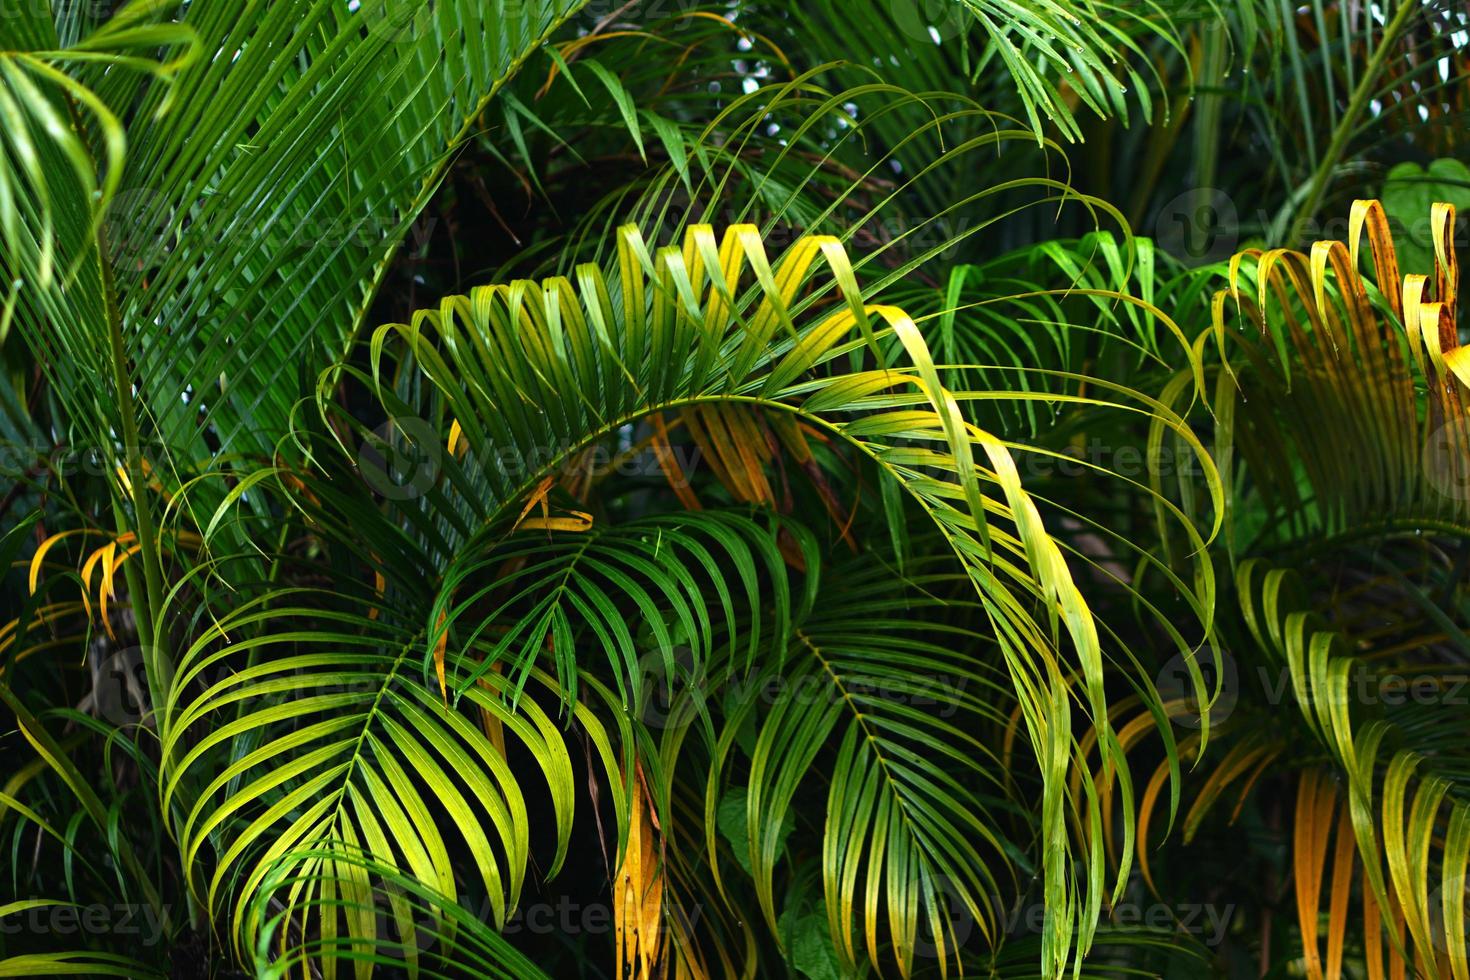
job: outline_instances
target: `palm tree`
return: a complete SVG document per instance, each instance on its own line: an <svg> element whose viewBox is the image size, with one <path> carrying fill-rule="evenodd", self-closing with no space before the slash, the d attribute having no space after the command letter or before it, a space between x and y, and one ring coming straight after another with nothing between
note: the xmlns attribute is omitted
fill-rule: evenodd
<svg viewBox="0 0 1470 980"><path fill-rule="evenodd" d="M0 18L1 435L20 452L0 508L0 568L12 568L0 632L0 690L17 766L0 791L12 870L1 905L0 975L541 976L1113 975L1115 970L1196 971L1217 951L1120 914L1150 888L1176 913L1202 891L1158 852L1160 828L1187 802L1177 861L1200 832L1229 834L1213 803L1240 780L1240 809L1268 813L1276 781L1295 783L1295 918L1260 904L1261 966L1300 956L1310 976L1340 976L1344 960L1466 975L1457 901L1470 841L1458 716L1445 706L1357 716L1309 695L1343 686L1358 661L1452 684L1460 646L1460 498L1430 492L1463 468L1452 248L1401 291L1382 207L1355 208L1372 241L1376 276L1361 278L1356 246L1268 252L1192 270L1131 229L1188 178L1208 189L1227 120L1277 110L1270 161L1238 186L1290 216L1259 230L1300 238L1393 92L1449 121L1458 68L1430 90L1415 63L1456 56L1453 11L1407 2L1374 19L1317 3L1315 25L1268 5L1046 3L597 5L582 0L401 3L396 0L135 0L118 8L29 3ZM1228 712L1226 671L1258 660L1286 668L1301 715L1250 728ZM1216 87L1230 66L1281 63L1286 66L1236 102ZM1325 962L1318 948L1322 869L1338 812ZM1444 435L1438 469L1418 453L1428 432ZM1361 458L1333 454L1336 432L1357 434ZM1310 94L1299 116L1271 85ZM1415 608L1396 633L1373 618Z"/></svg>

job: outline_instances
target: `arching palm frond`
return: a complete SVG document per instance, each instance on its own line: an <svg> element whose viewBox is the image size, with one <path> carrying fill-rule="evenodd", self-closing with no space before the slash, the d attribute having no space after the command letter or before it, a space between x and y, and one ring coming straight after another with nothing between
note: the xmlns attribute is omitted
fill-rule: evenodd
<svg viewBox="0 0 1470 980"><path fill-rule="evenodd" d="M1353 851L1361 865L1357 886L1364 906L1365 931L1376 938L1379 918L1391 938L1388 944L1368 943L1369 969L1380 973L1385 956L1397 973L1413 962L1416 972L1433 980L1467 972L1465 929L1470 900L1466 876L1470 860L1470 748L1464 737L1462 698L1449 697L1466 686L1466 665L1365 660L1352 654L1353 633L1334 630L1304 600L1297 579L1287 571L1249 560L1240 566L1238 587L1256 640L1289 675L1293 696L1309 729L1328 752L1343 789L1337 824L1338 869L1333 873L1332 904L1337 907L1353 888ZM1297 892L1303 939L1311 962L1319 956L1316 937L1327 839L1339 793L1332 781L1309 771L1301 779L1296 812ZM1340 962L1342 927L1334 925L1327 956ZM1393 693L1394 680L1430 693L1409 698Z"/></svg>
<svg viewBox="0 0 1470 980"><path fill-rule="evenodd" d="M707 647L716 614L683 605L699 594L712 611L725 606L729 595L668 571L665 562L713 548L686 534L660 547L655 524L618 511L586 513L577 496L580 455L618 439L654 414L708 404L797 419L850 452L900 494L889 510L895 538L907 538L904 522L919 516L940 535L974 589L1022 710L1042 780L1047 899L1059 912L1046 926L1050 969L1087 947L1102 887L1095 855L1073 853L1059 830L1071 806L1063 783L1076 746L1069 727L1074 697L1095 719L1106 719L1098 627L1060 549L1022 486L1008 445L964 419L960 401L975 394L946 390L919 331L901 310L864 303L845 253L835 238L803 238L771 262L755 228L735 225L722 236L696 224L678 246L650 251L634 228L621 230L612 277L594 264L577 267L574 277L479 288L375 333L362 379L376 391L388 416L422 420L413 440L443 461L420 485L406 473L400 530L376 532L368 519L333 518L333 486L305 481L303 490L331 536L368 535L383 575L429 576L435 595L416 623L389 615L356 624L353 644L381 649L369 671L386 686L412 658L489 681L493 673L452 657L461 637L508 672L524 668L545 636L563 681L577 655L567 635L599 636L603 658L618 658L637 648L617 636L617 608L656 633L681 622L691 647ZM527 545L499 550L504 527L546 506L535 527L566 540L544 552ZM180 700L165 713L166 744L182 746L183 726L228 697L229 678L191 708ZM746 591L755 550L736 546L728 524L716 551L734 559ZM510 603L489 597L489 582L468 594L463 587L506 560L512 567L502 584ZM603 534L644 544L621 550L622 569L595 555ZM238 654L205 654L213 639L197 643L184 662L196 666ZM718 519L694 514L684 525L714 542ZM301 778L316 782L341 748L303 765ZM294 817L271 858L307 832L311 823ZM362 654L325 654L319 668L329 677ZM306 613L262 601L259 622ZM417 681L414 710L427 713L431 688ZM938 789L934 813L958 813ZM276 818L268 813L247 832L262 835ZM888 357L888 336L895 338L904 360ZM323 390L320 403L329 422L336 414ZM1103 738L1103 759L1115 759L1111 738ZM475 695L476 687L450 681L450 689ZM638 682L630 669L614 667L629 685ZM231 861L247 845L224 844ZM901 917L901 940L917 920ZM966 855L949 851L948 870ZM1090 882L1074 884L1074 864Z"/></svg>
<svg viewBox="0 0 1470 980"><path fill-rule="evenodd" d="M1340 975L1353 902L1364 917L1362 955L1370 975L1412 968L1427 977L1455 977L1466 970L1464 934L1470 796L1461 692L1470 658L1462 575L1467 533L1465 379L1459 338L1453 207L1434 205L1434 268L1402 270L1382 206L1366 199L1352 208L1349 242L1321 241L1307 254L1285 249L1243 252L1230 264L1228 286L1214 297L1212 327L1200 340L1219 351L1214 400L1216 446L1232 501L1226 533L1234 561L1234 600L1240 611L1232 670L1222 684L1227 750L1194 800L1183 830L1187 841L1226 792L1239 794L1237 816L1253 786L1289 775L1296 788L1292 851L1298 930L1309 975ZM1289 698L1297 711L1281 719L1279 705ZM1325 937L1318 923L1324 907L1329 917Z"/></svg>
<svg viewBox="0 0 1470 980"><path fill-rule="evenodd" d="M1128 118L1131 90L1145 119L1150 113L1147 73L1153 68L1143 58L1141 69L1129 63L1155 37L1179 45L1176 29L1164 5L1109 4L1105 12L1094 4L1059 0L1025 5L993 0L948 0L935 4L875 5L856 18L846 6L826 2L798 5L795 10L807 48L816 45L861 65L889 63L923 75L928 88L957 90L956 79L975 80L989 66L1006 71L1013 96L1038 135L1049 122L1070 141L1082 137L1076 114L1079 109Z"/></svg>
<svg viewBox="0 0 1470 980"><path fill-rule="evenodd" d="M341 594L314 595L308 590L282 589L220 617L181 658L176 704L164 708L163 751L169 762L162 785L164 805L177 815L177 832L185 862L194 867L212 846L211 874L198 876L202 904L229 913L238 941L251 949L261 922L247 913L269 874L282 872L282 859L324 847L365 848L454 898L457 877L443 833L428 820L439 808L453 815L497 924L515 906L530 847L525 791L502 760L503 750L412 675L419 636L392 623L391 613L374 619L331 608ZM469 692L470 701L512 735L545 776L556 816L559 865L571 824L572 771L568 749L555 723L530 698L509 709L488 683Z"/></svg>
<svg viewBox="0 0 1470 980"><path fill-rule="evenodd" d="M998 947L1004 939L997 902L1017 892L1008 827L994 811L1015 808L999 759L978 735L1004 729L1011 695L993 662L994 638L925 618L940 610L951 616L966 603L932 597L955 581L938 574L905 580L908 595L893 596L893 569L874 563L853 573L833 573L822 592L833 595L799 625L783 654L755 676L741 677L707 790L707 820L730 780L743 787L744 810L738 816L749 853L738 859L751 871L757 901L772 930L790 901L778 905L773 881L799 798L826 796L823 821L815 821L827 922L842 969L852 972L863 960L911 974L918 956L941 966L960 959L966 944ZM754 742L738 752L740 731L753 729Z"/></svg>
<svg viewBox="0 0 1470 980"><path fill-rule="evenodd" d="M1457 330L1458 265L1453 246L1454 209L1437 205L1434 220L1437 257L1434 270L1401 270L1380 204L1361 200L1353 209L1350 243L1322 241L1308 254L1283 249L1245 253L1232 262L1230 292L1216 294L1213 336L1226 363L1215 405L1223 454L1239 453L1252 485L1269 510L1268 529L1287 539L1304 534L1332 536L1424 522L1452 529L1465 526L1467 495L1463 492L1470 425L1465 419L1466 372ZM1375 271L1371 277L1358 273L1359 241L1366 230ZM1305 421L1280 436L1279 418Z"/></svg>

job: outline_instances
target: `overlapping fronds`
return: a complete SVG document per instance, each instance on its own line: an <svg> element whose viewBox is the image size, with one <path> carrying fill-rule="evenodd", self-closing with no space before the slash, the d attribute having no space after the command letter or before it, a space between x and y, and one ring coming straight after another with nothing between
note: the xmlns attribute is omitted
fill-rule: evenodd
<svg viewBox="0 0 1470 980"><path fill-rule="evenodd" d="M1365 151L1451 157L1465 106L1465 14L1444 2L1328 3L1005 0L590 5L586 0L133 0L122 5L28 2L0 17L0 440L23 450L1 489L0 741L25 757L0 786L0 837L13 865L0 904L0 975L153 975L234 963L258 976L541 976L575 957L635 977L1193 974L1177 888L1209 902L1258 871L1263 895L1228 942L1309 976L1470 978L1463 912L1470 861L1470 758L1453 687L1470 662L1470 438L1453 207L1434 206L1426 268L1408 268L1377 202L1354 205L1344 242L1248 250L1214 269L1179 271L1170 234L1264 229L1293 246ZM7 920L54 907L34 895L145 908L158 917L159 949L10 931ZM519 916L560 892L608 914L601 932L511 935ZM1170 907L1169 930L1109 927L1146 889ZM1429 695L1403 703L1363 697L1405 676ZM85 474L53 454L75 449L100 461ZM1183 868L1157 850L1164 837L1188 848ZM1158 248L1133 229L1158 212Z"/></svg>
<svg viewBox="0 0 1470 980"><path fill-rule="evenodd" d="M151 479L172 490L193 479L200 462L271 453L306 380L344 351L368 307L384 269L487 101L577 3L440 4L431 9L397 2L193 4L138 0L111 18L35 3L4 19L1 107L7 119L0 200L6 324L14 324L40 365L67 423L86 450L124 460L112 481L119 534L136 533L141 560L126 569L155 706L163 703L173 670L170 636L157 626L166 594ZM203 483L184 502L211 508L224 495L216 483Z"/></svg>
<svg viewBox="0 0 1470 980"><path fill-rule="evenodd" d="M304 358L323 367L340 354L363 317L385 267L440 179L444 166L491 96L578 3L439 4L431 8L382 0L351 4L320 0L290 8L263 2L200 5L141 0L58 52L57 32L87 27L32 3L6 22L5 57L8 160L0 207L10 264L7 308L45 364L80 424L96 400L93 378L112 376L112 361L127 358L150 416L139 425L184 460L203 457L209 448L265 452L286 424ZM69 289L45 288L53 252L90 269L88 282ZM143 56L166 43L198 56L158 63ZM95 121L68 119L64 95ZM130 78L140 72L160 79L151 85Z"/></svg>
<svg viewBox="0 0 1470 980"><path fill-rule="evenodd" d="M650 251L634 228L621 230L613 278L593 264L577 267L575 277L480 288L375 333L363 381L373 384L389 417L417 419L413 440L439 460L381 487L403 519L402 530L375 542L385 577L417 567L437 582L433 606L383 655L401 665L400 643L416 630L424 676L446 635L452 651L464 636L510 670L521 669L545 642L564 682L574 677L575 636L599 636L603 657L623 659L619 680L638 681L627 659L634 630L620 640L613 609L631 610L666 657L675 628L697 652L709 645L706 613L679 609L697 594L726 607L731 597L670 573L664 562L701 544L686 535L659 545L659 523L638 522L600 529L619 512L584 513L584 502L547 497L579 486L575 474L587 450L629 438L652 415L708 404L795 418L852 452L900 494L888 511L896 539L908 537L906 508L926 517L959 560L991 625L1043 773L1045 821L1060 829L1069 806L1063 782L1075 746L1069 727L1073 695L1094 718L1106 718L1098 627L1060 549L1022 486L1009 445L965 419L962 400L985 394L945 389L920 332L900 309L864 303L845 253L835 238L803 237L772 262L755 228L693 226L680 246ZM1054 969L1087 944L1102 889L1101 865L1090 856L1073 855L1064 835L1047 835L1047 896L1061 912L1048 922L1048 958ZM524 546L496 550L505 526L536 512L546 506L539 530L521 531ZM471 569L510 568L496 585L469 595L460 582ZM625 569L598 555L602 540L644 541L620 552ZM711 516L666 522L671 536L679 522L708 536L719 526ZM331 486L305 484L331 522ZM518 602L529 604L531 619L500 622ZM726 535L718 550L752 569ZM329 421L337 416L324 386L319 401ZM533 547L529 536L549 532L551 548ZM630 689L619 695L635 707L646 699ZM1104 738L1104 758L1114 758L1112 738ZM424 555L415 565L393 554ZM643 585L658 568L657 590Z"/></svg>
<svg viewBox="0 0 1470 980"><path fill-rule="evenodd" d="M1459 334L1453 207L1433 207L1433 268L1402 270L1383 208L1377 201L1358 201L1351 212L1349 243L1320 241L1306 254L1287 249L1249 250L1230 261L1228 287L1214 295L1212 327L1199 340L1221 352L1214 388L1216 450L1230 493L1229 537L1236 552L1234 597L1243 623L1225 693L1228 750L1203 783L1184 823L1185 842L1228 794L1232 823L1256 786L1286 780L1294 792L1293 885L1304 966L1310 977L1340 977L1355 956L1373 977L1405 974L1458 978L1465 974L1466 775L1462 687L1468 675L1462 571L1456 560L1466 534L1466 385ZM1361 914L1361 949L1348 948L1349 918ZM1146 838L1155 787L1144 796L1140 838ZM1287 698L1297 711L1288 721L1277 713Z"/></svg>
<svg viewBox="0 0 1470 980"><path fill-rule="evenodd" d="M743 678L717 754L706 797L706 830L715 868L715 808L740 752L737 735L749 726L756 732L744 773L743 839L759 905L773 932L782 909L772 885L800 792L826 794L825 820L818 828L827 923L844 970L853 971L865 959L884 970L891 962L904 976L914 971L916 947L942 968L961 958L965 941L993 949L1001 943L996 900L1017 891L1006 832L991 807L1012 807L999 759L979 736L1005 726L1010 693L982 653L995 642L961 627L923 619L945 605L927 596L953 582L937 574L908 580L909 596L893 596L891 569L878 565L834 575L828 590L836 597L801 623L783 656L767 659L764 672ZM919 628L939 634L934 640L914 638Z"/></svg>
<svg viewBox="0 0 1470 980"><path fill-rule="evenodd" d="M1255 641L1289 672L1292 696L1309 728L1331 756L1342 790L1310 770L1303 775L1298 793L1295 842L1298 905L1309 976L1340 976L1345 918L1355 859L1359 862L1369 975L1382 976L1385 956L1398 974L1410 963L1417 974L1433 979L1467 976L1467 863L1470 859L1470 757L1463 735L1463 710L1444 694L1464 687L1465 670L1421 668L1413 673L1413 682L1441 693L1438 699L1363 698L1362 672L1393 680L1392 666L1353 656L1348 635L1333 629L1303 604L1299 584L1293 573L1249 560L1240 566L1237 583ZM1325 973L1319 957L1317 927L1330 828L1339 796ZM1379 918L1389 939L1380 939Z"/></svg>
<svg viewBox="0 0 1470 980"><path fill-rule="evenodd" d="M1401 271L1381 205L1361 200L1352 209L1350 242L1318 241L1309 254L1283 249L1246 251L1232 260L1230 289L1215 295L1213 337L1227 366L1217 387L1218 451L1228 458L1235 452L1269 513L1268 527L1288 534L1337 533L1365 527L1436 523L1464 527L1470 480L1470 423L1466 417L1467 370L1457 328L1458 264L1453 247L1454 208L1436 205L1433 216L1435 268ZM1366 232L1373 275L1359 273L1360 243Z"/></svg>

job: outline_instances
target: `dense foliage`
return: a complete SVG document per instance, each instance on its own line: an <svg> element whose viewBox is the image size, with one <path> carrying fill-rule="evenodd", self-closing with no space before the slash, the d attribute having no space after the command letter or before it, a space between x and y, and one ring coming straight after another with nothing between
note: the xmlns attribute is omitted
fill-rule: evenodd
<svg viewBox="0 0 1470 980"><path fill-rule="evenodd" d="M130 0L6 0L0 15L0 828L0 976L512 977L1200 976L1470 980L1470 371L1456 254L1469 197L1470 13L1453 0L1148 0Z"/></svg>

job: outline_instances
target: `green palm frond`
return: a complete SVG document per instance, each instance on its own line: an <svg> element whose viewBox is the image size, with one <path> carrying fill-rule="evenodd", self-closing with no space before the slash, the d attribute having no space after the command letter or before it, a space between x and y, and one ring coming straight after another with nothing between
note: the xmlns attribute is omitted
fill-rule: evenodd
<svg viewBox="0 0 1470 980"><path fill-rule="evenodd" d="M284 863L269 875L257 901L264 926L259 937L257 953L264 977L287 978L325 963L324 976L335 972L336 957L351 963L355 977L377 970L406 971L411 976L452 980L472 971L474 976L503 980L544 980L548 976L489 925L454 900L372 858L363 851L339 846L301 854L305 865ZM296 904L295 891L320 894L305 903L325 927L310 943L293 944L276 935L294 927L290 907ZM383 922L384 930L374 934L362 927L365 922ZM275 947L294 947L289 955L275 955Z"/></svg>
<svg viewBox="0 0 1470 980"><path fill-rule="evenodd" d="M1009 713L996 707L1011 700L998 675L977 671L977 652L995 646L994 638L923 619L940 607L953 615L955 604L928 597L929 591L954 584L955 578L930 574L904 581L914 594L894 597L892 568L877 564L857 574L839 575L823 591L835 595L801 623L784 653L763 674L743 680L715 761L706 802L707 826L713 843L712 811L732 765L737 733L749 724L757 730L747 769L744 819L757 900L774 932L779 911L772 882L796 795L815 781L825 787L826 803L820 841L827 922L837 954L850 972L865 958L880 968L890 957L904 975L913 971L916 944L941 963L959 958L972 925L992 948L1001 942L995 898L1017 891L1009 843L992 806L1011 807L1000 760L977 735L983 730L1002 731ZM771 690L795 693L770 699Z"/></svg>
<svg viewBox="0 0 1470 980"><path fill-rule="evenodd" d="M479 288L374 334L364 381L375 386L388 416L423 419L419 443L446 446L440 472L415 492L403 533L382 539L384 566L398 564L385 549L420 551L439 584L435 610L449 611L452 569L487 567L481 549L504 523L528 512L578 455L656 414L703 404L798 418L876 469L943 538L973 584L1021 703L1043 776L1045 821L1056 829L1067 818L1063 781L1073 750L1069 729L1075 672L1082 705L1094 718L1106 718L1098 627L1062 553L1020 482L1009 445L963 419L962 401L978 394L945 390L921 334L900 309L864 303L845 253L836 238L803 238L771 262L754 227L734 226L718 239L712 229L694 225L682 245L650 251L634 228L620 231L614 279L594 264L577 267L574 277ZM1090 858L1071 854L1064 835L1049 834L1046 858L1048 900L1067 910L1048 924L1049 962L1057 966L1090 937L1088 904L1101 901L1100 867ZM513 644L549 632L563 673L572 652L561 635L576 624L546 605L539 624L508 624ZM404 663L399 643L418 631L418 659L427 665L444 630L434 614L392 636L382 669ZM1077 898L1070 870L1073 861L1094 869L1084 898ZM594 630L612 619L588 601L577 620ZM648 593L625 576L618 586L624 600ZM663 600L691 591L664 575ZM907 536L902 503L889 513L899 537ZM838 367L866 355L875 365L855 370ZM814 304L835 287L837 302L825 310ZM560 554L574 556L584 544L571 537ZM709 632L696 621L691 640L702 645ZM503 652L506 644L484 638L480 649ZM890 335L907 363L888 356ZM455 606L461 630L477 626ZM545 567L555 579L554 548ZM336 414L321 397L326 419Z"/></svg>
<svg viewBox="0 0 1470 980"><path fill-rule="evenodd" d="M559 687L566 702L577 700L577 657L572 638L591 633L610 659L621 702L640 712L649 693L639 687L642 638L635 638L624 620L629 602L642 614L666 677L674 679L676 648L689 649L693 661L685 667L697 675L712 656L716 639L745 650L747 662L753 660L761 638L761 609L769 606L775 636L787 636L792 618L791 599L774 531L736 513L708 511L645 518L571 534L524 532L482 554L470 549L445 572L433 620L451 632L465 619L466 643L473 644L494 624L515 620L502 635L483 641L490 651L483 669L502 664L518 687L549 644L553 652ZM456 699L482 674L479 670L450 687ZM805 542L809 574L817 574L814 543Z"/></svg>
<svg viewBox="0 0 1470 980"><path fill-rule="evenodd" d="M1033 131L1039 135L1050 122L1069 141L1083 136L1075 114L1083 107L1100 115L1128 116L1131 90L1146 120L1151 112L1148 96L1153 68L1145 57L1134 60L1154 38L1178 46L1177 29L1163 4L1104 4L1058 0L1026 4L995 0L947 0L936 4L876 5L855 18L848 7L828 2L798 6L804 34L816 43L861 65L892 61L925 74L934 88L948 88L946 75L955 71L973 80L989 69L1008 74L1013 93Z"/></svg>
<svg viewBox="0 0 1470 980"><path fill-rule="evenodd" d="M1385 951L1391 962L1414 962L1417 972L1433 980L1467 972L1465 928L1470 862L1470 754L1463 738L1463 710L1446 703L1385 704L1374 698L1364 706L1354 690L1364 671L1393 678L1396 666L1442 691L1463 687L1465 671L1368 662L1352 655L1349 636L1330 627L1309 607L1303 608L1299 581L1290 572L1249 560L1238 569L1238 586L1255 641L1289 672L1292 695L1307 724L1331 757L1346 786L1345 815L1363 868L1360 888L1391 934L1402 938ZM1316 916L1315 894L1308 910Z"/></svg>
<svg viewBox="0 0 1470 980"><path fill-rule="evenodd" d="M196 696L180 696L168 711L162 751L173 760L162 782L164 806L179 815L177 831L184 859L191 867L212 849L211 874L198 882L201 905L230 916L239 955L254 946L263 923L258 897L274 875L305 875L285 906L292 917L325 900L318 912L335 914L329 893L300 888L334 880L330 873L317 879L320 849L360 849L455 900L460 893L450 848L463 849L476 873L471 886L487 896L493 921L500 926L517 903L529 858L526 787L513 776L496 744L461 713L450 709L411 670L419 636L381 620L331 610L311 596L282 591L227 615L181 658L178 691L221 673ZM564 854L572 817L573 774L564 733L530 697L511 709L501 681L489 676L464 697L506 730L544 776L555 813L558 849L548 872L554 873ZM452 813L459 834L445 834L429 814ZM252 666L222 672L219 667L242 654L260 657ZM357 891L368 887L354 875L346 879ZM227 642L230 631L253 638ZM273 632L251 630L266 619Z"/></svg>
<svg viewBox="0 0 1470 980"><path fill-rule="evenodd" d="M129 174L140 200L117 246L130 260L116 271L123 315L129 324L168 322L188 324L155 344L140 333L133 350L162 434L172 440L187 431L212 428L221 448L266 448L251 429L283 426L294 398L299 359L312 354L326 362L341 351L364 317L381 273L439 180L444 164L492 96L546 34L579 5L575 3L440 3L431 8L372 0L355 9L323 0L299 9L268 4L189 6L182 17L210 49L238 55L199 63L179 75L174 88L177 109L154 119L160 94L151 91L134 120ZM330 153L274 152L283 147L333 147Z"/></svg>
<svg viewBox="0 0 1470 980"><path fill-rule="evenodd" d="M1452 240L1454 209L1436 205L1434 223L1437 257L1434 270L1400 270L1382 207L1374 200L1354 205L1350 243L1322 241L1308 254L1285 249L1245 253L1231 264L1230 292L1215 296L1213 338L1226 362L1214 406L1222 454L1239 453L1249 478L1277 527L1288 535L1349 533L1421 522L1453 529L1465 526L1467 438L1464 365L1457 330L1458 267ZM1359 274L1360 241L1366 231L1375 274ZM1280 420L1287 417L1308 422L1282 429Z"/></svg>
<svg viewBox="0 0 1470 980"><path fill-rule="evenodd" d="M129 360L150 413L138 426L183 460L204 456L209 447L265 453L290 414L303 357L325 366L343 351L366 312L383 271L488 100L529 54L579 4L441 4L432 10L378 0L351 6L327 0L304 4L186 5L141 0L59 52L54 35L80 25L54 22L33 5L6 26L33 43L5 56L6 102L15 117L5 130L20 168L5 171L0 202L8 255L7 321L13 316L81 422L97 401L91 378L109 375L118 356ZM53 252L88 270L88 288L47 287ZM210 57L154 62L139 52L187 42ZM73 127L59 95L72 99L97 121ZM116 354L108 329L122 341ZM106 426L93 435L105 445Z"/></svg>

